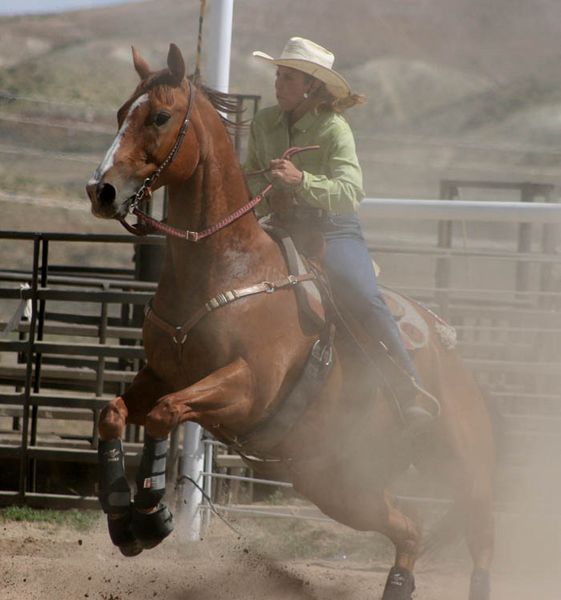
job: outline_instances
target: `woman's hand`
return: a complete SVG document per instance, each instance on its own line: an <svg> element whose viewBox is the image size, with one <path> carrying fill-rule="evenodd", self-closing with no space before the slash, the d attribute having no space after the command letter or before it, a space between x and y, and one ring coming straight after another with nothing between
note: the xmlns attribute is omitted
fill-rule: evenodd
<svg viewBox="0 0 561 600"><path fill-rule="evenodd" d="M290 160L284 159L275 159L270 161L270 170L271 176L274 181L279 181L288 186L297 186L302 182L303 176L303 172L298 169Z"/></svg>

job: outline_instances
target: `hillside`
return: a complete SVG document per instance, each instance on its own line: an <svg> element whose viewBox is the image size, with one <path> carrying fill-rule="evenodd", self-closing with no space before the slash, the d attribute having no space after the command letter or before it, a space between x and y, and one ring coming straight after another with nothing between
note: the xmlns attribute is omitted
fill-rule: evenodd
<svg viewBox="0 0 561 600"><path fill-rule="evenodd" d="M561 49L558 42L561 25L561 4L553 0L494 0L356 0L345 3L333 0L271 2L263 0L240 0L235 3L231 74L231 91L261 94L266 102L272 101L273 70L250 57L255 48L277 55L290 35L307 36L331 48L336 53L336 66L356 90L369 96L368 104L349 113L365 169L367 194L385 196L435 197L440 179L453 177L558 182L559 142L561 135ZM130 59L130 46L135 44L154 67L162 66L170 40L180 44L190 68L194 68L199 1L149 0L142 3L51 15L1 18L0 26L0 200L18 194L20 199L48 196L51 206L80 206L85 210L82 187L112 139L116 107L127 97L137 81Z"/></svg>

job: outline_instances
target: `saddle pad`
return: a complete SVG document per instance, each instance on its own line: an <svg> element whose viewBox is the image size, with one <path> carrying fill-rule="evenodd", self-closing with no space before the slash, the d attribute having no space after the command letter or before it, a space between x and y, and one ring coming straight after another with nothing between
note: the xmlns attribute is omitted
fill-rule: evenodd
<svg viewBox="0 0 561 600"><path fill-rule="evenodd" d="M419 349L427 345L429 337L429 329L427 323L421 316L413 303L399 294L384 287L380 286L381 293L397 324L401 334L402 340L406 348L411 351Z"/></svg>

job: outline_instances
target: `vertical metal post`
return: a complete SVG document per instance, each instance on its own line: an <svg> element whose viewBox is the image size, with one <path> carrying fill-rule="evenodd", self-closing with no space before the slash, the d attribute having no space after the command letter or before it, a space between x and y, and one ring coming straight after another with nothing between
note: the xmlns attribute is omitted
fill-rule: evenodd
<svg viewBox="0 0 561 600"><path fill-rule="evenodd" d="M26 368L22 431L21 436L21 449L19 483L19 489L20 501L24 502L27 489L28 479L28 457L30 414L33 369L34 365L34 349L37 320L37 296L38 282L39 260L41 237L38 236L33 239L33 264L31 294L32 306L32 312L29 327L29 334L26 355Z"/></svg>
<svg viewBox="0 0 561 600"><path fill-rule="evenodd" d="M520 223L519 226L517 251L520 253L529 253L531 250L532 234L532 223ZM527 260L523 260L517 263L516 270L516 291L526 291L529 287L530 264ZM533 202L535 193L533 184L523 184L521 188L521 202Z"/></svg>
<svg viewBox="0 0 561 600"><path fill-rule="evenodd" d="M558 284L554 276L554 263L545 262L540 265L540 273L539 290L547 293L538 297L538 306L542 309L554 311L558 308L558 301L554 294L550 295L546 292L557 292ZM534 357L545 362L551 360L551 356L556 356L558 347L557 336L548 331L537 333L535 338ZM560 237L560 228L558 223L543 223L542 230L541 252L548 257L557 256L557 248ZM546 393L554 387L558 381L558 376L549 376L545 375L535 380L537 393ZM545 186L543 195L546 202L554 202L553 196L554 186Z"/></svg>
<svg viewBox="0 0 561 600"><path fill-rule="evenodd" d="M204 445L204 472L207 474L203 482L203 488L207 498L212 498L212 492L213 480L212 476L213 466L214 445L208 439ZM209 505L207 509L203 515L203 521L202 526L207 527L209 523L211 514Z"/></svg>
<svg viewBox="0 0 561 600"><path fill-rule="evenodd" d="M181 533L182 541L196 541L200 539L201 531L201 513L200 509L203 498L202 494L204 459L203 431L201 427L194 423L189 422L184 425L183 432L184 434L180 484L178 488L178 529Z"/></svg>
<svg viewBox="0 0 561 600"><path fill-rule="evenodd" d="M560 228L558 223L544 223L542 231L542 240L541 249L543 254L550 256L557 254L557 247L560 237ZM544 292L551 292L555 290L555 283L552 278L553 276L553 263L548 262L542 264L540 270L540 290ZM540 299L540 305L545 308L555 308L555 301L553 297L545 296ZM553 196L554 186L546 186L544 190L544 200L549 203L554 202Z"/></svg>
<svg viewBox="0 0 561 600"><path fill-rule="evenodd" d="M179 491L179 506L181 511L178 515L179 528L183 533L185 539L196 540L200 538L201 521L200 508L203 497L201 490L189 482L194 481L202 487L202 474L204 467L204 451L202 439L202 427L193 423L185 423L184 428L184 435L181 476L180 480L182 484ZM209 0L208 24L206 38L209 42L207 55L205 79L210 87L225 93L229 91L229 76L233 11L233 0Z"/></svg>
<svg viewBox="0 0 561 600"><path fill-rule="evenodd" d="M435 270L435 284L437 289L435 298L439 305L440 314L445 318L449 318L449 294L446 290L450 285L451 273L450 256L437 258ZM453 225L452 221L438 221L438 248L451 248L452 244L452 239ZM440 198L452 200L458 198L458 190L456 186L451 185L447 182L441 182L440 187Z"/></svg>
<svg viewBox="0 0 561 600"><path fill-rule="evenodd" d="M44 289L47 286L48 268L49 240L42 238L41 261L40 269L41 273L39 286ZM43 341L46 303L45 300L40 300L38 304L37 333L36 337L37 341ZM30 445L35 446L37 442L38 414L38 408L34 403L31 407L31 420ZM42 356L39 352L35 352L35 366L33 392L37 394L40 390L41 374ZM34 459L30 461L30 487L31 491L36 492L36 486L37 460Z"/></svg>
<svg viewBox="0 0 561 600"><path fill-rule="evenodd" d="M240 129L236 129L234 136L234 145L236 153L239 159L241 159L241 150L242 150ZM236 103L236 114L235 119L238 126L240 125L242 121L243 101L242 97L238 97Z"/></svg>
<svg viewBox="0 0 561 600"><path fill-rule="evenodd" d="M104 386L105 378L104 380L106 361L105 356L100 356L97 363L96 376L95 396L99 398L103 396ZM99 331L98 329L99 344L102 345L106 344L107 340L108 316L108 306L106 302L102 302L101 309ZM93 420L92 429L92 447L98 448L99 436L98 422L99 420L99 409L94 409L92 416ZM108 290L108 285L106 282L103 286L103 291Z"/></svg>

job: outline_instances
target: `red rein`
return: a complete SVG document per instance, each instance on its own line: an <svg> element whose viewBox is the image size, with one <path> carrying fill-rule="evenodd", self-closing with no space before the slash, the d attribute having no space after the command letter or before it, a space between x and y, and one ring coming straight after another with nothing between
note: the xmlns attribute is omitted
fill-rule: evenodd
<svg viewBox="0 0 561 600"><path fill-rule="evenodd" d="M175 237L193 242L197 242L210 236L226 227L253 209L256 205L260 203L264 196L272 188L272 184L268 184L264 189L247 203L218 222L211 226L201 231L197 231L181 230L153 218L139 209L137 203L139 199L137 194L134 199L135 201L131 212L142 222L142 224L132 225L126 223L125 219L121 219L121 224L131 233L141 236L158 231L168 236ZM283 153L282 158L287 159L298 153L309 150L320 149L317 145L301 147L292 147L288 149ZM143 197L150 197L151 193L151 188L147 185L143 191ZM166 167L171 162L167 160Z"/></svg>

